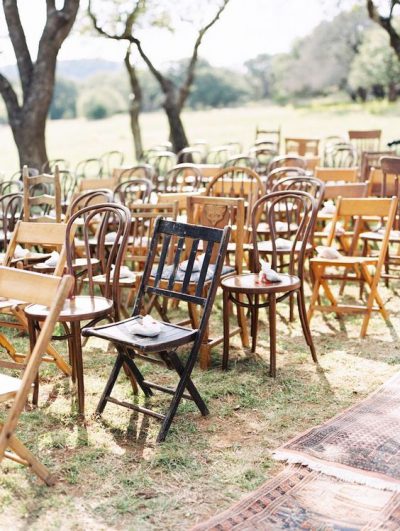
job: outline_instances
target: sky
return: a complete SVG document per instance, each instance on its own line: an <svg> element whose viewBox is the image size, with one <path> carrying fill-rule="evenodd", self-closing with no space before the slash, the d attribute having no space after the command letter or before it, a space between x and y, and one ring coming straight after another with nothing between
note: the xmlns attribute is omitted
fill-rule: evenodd
<svg viewBox="0 0 400 531"><path fill-rule="evenodd" d="M273 54L288 51L294 39L307 35L322 20L332 18L337 11L338 0L231 0L218 22L207 32L200 49L200 56L216 66L238 67L248 59L263 53ZM142 44L146 52L159 65L190 56L195 38L193 28L182 27L174 35L164 31L147 29L142 35ZM121 62L126 48L125 44L86 35L81 32L73 32L64 43L59 55L59 60L90 58L101 58ZM19 0L18 3L29 46L34 57L44 23L45 7L45 0ZM0 22L0 66L15 63L15 57L7 33L5 21L1 9ZM201 6L201 0L176 0L190 5ZM345 6L351 5L356 0L341 0Z"/></svg>

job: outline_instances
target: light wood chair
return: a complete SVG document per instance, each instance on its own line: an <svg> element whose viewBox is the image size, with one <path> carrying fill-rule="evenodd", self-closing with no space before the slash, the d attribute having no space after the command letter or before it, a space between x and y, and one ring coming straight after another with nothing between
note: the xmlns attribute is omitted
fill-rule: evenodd
<svg viewBox="0 0 400 531"><path fill-rule="evenodd" d="M382 130L349 130L348 133L349 139L356 149L359 162L361 160L361 156L363 151L379 151L380 149Z"/></svg>
<svg viewBox="0 0 400 531"><path fill-rule="evenodd" d="M286 137L285 140L285 152L287 155L291 154L295 154L303 157L307 156L318 157L319 144L320 140L316 138L294 138Z"/></svg>
<svg viewBox="0 0 400 531"><path fill-rule="evenodd" d="M108 178L89 178L83 179L79 181L78 190L81 193L87 191L93 190L104 189L113 190L117 184L116 178L112 177Z"/></svg>
<svg viewBox="0 0 400 531"><path fill-rule="evenodd" d="M255 141L255 145L259 145L262 141L263 143L267 142L271 143L271 147L274 147L279 155L281 144L281 128L273 129L267 129L257 126L256 128Z"/></svg>
<svg viewBox="0 0 400 531"><path fill-rule="evenodd" d="M332 246L335 237L337 222L343 217L354 217L356 221L350 256L342 256L336 259L314 258L310 261L314 279L314 285L307 319L311 319L315 311L334 312L338 316L343 313L361 313L364 317L359 337L365 337L372 312L377 310L386 321L388 314L378 290L378 286L384 264L391 231L396 214L398 199L394 197L390 199L377 198L345 199L339 198L328 238L328 246ZM357 256L359 238L363 225L363 218L375 216L386 220L384 233L378 256ZM358 305L346 304L339 304L329 285L329 280L343 280L348 281L352 280L369 286L369 295L366 303ZM319 293L321 285L330 305L318 304ZM344 275L336 273L332 274L326 272L326 268L344 269ZM375 270L374 276L370 272L368 266L374 266ZM351 271L355 274L350 276Z"/></svg>
<svg viewBox="0 0 400 531"><path fill-rule="evenodd" d="M28 167L24 165L23 172L24 212L23 217L24 221L47 222L53 222L60 223L62 216L62 205L60 179L58 167L56 165L54 175L43 174L30 177Z"/></svg>
<svg viewBox="0 0 400 531"><path fill-rule="evenodd" d="M319 167L319 166L315 168L314 173L315 177L326 183L331 182L340 182L353 183L358 181L358 168L333 168Z"/></svg>
<svg viewBox="0 0 400 531"><path fill-rule="evenodd" d="M0 372L0 402L12 401L11 407L8 412L5 422L0 424L0 462L5 457L27 466L48 485L53 484L54 480L48 470L15 435L20 417L33 384L37 376L43 353L47 349L53 330L63 306L65 300L73 285L73 280L71 276L67 275L61 278L13 269L0 267L0 296L10 299L23 299L33 303L39 303L51 307L37 340L28 356L22 379L12 377ZM0 362L0 366L13 369L20 368L16 364Z"/></svg>

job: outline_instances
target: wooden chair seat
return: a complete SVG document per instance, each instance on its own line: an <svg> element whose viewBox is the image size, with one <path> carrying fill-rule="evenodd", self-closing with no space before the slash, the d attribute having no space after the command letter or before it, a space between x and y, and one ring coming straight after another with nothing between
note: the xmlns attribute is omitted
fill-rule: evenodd
<svg viewBox="0 0 400 531"><path fill-rule="evenodd" d="M261 283L258 281L259 275L255 273L246 274L231 276L223 279L221 283L222 287L233 293L244 293L260 295L265 295L269 293L280 293L278 292L286 293L293 290L299 289L300 285L300 278L294 275L279 274L280 282L275 282Z"/></svg>
<svg viewBox="0 0 400 531"><path fill-rule="evenodd" d="M377 263L379 257L374 257L368 256L370 257L354 256L344 256L338 259L312 258L311 262L316 264L320 264L338 266L345 266L343 267L349 266L353 266L354 264L358 264L373 265Z"/></svg>
<svg viewBox="0 0 400 531"><path fill-rule="evenodd" d="M142 316L136 316L119 322L94 328L90 330L90 335L110 341L119 343L135 349L142 352L160 352L168 349L172 345L176 348L181 345L189 343L194 340L197 334L197 329L183 327L172 323L160 322L162 326L161 331L156 337L146 337L134 334L130 330L133 324L142 320Z"/></svg>
<svg viewBox="0 0 400 531"><path fill-rule="evenodd" d="M19 389L21 385L21 379L9 376L4 374L0 374L0 402L6 401L14 397Z"/></svg>
<svg viewBox="0 0 400 531"><path fill-rule="evenodd" d="M369 240L373 241L380 242L382 241L384 236L383 234L379 232L369 231L370 232L361 233L360 235L360 239L365 240ZM390 232L389 241L391 243L400 243L400 232L398 231L392 231Z"/></svg>
<svg viewBox="0 0 400 531"><path fill-rule="evenodd" d="M99 317L104 314L108 314L113 306L113 301L103 297L80 295L66 300L59 315L59 321L61 322L78 321L88 319L94 319ZM25 313L30 317L36 320L44 320L48 314L48 307L36 304L34 305L30 305L25 308Z"/></svg>

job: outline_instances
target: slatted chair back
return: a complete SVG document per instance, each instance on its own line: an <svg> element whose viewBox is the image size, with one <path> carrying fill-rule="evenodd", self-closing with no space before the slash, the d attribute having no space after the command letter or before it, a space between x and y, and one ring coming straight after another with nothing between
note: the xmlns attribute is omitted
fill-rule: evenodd
<svg viewBox="0 0 400 531"><path fill-rule="evenodd" d="M126 259L133 264L132 270L143 270L149 252L151 240L156 221L161 215L165 220L176 221L178 213L178 206L177 202L166 203L154 205L137 203L130 206L132 228L131 229L131 236ZM155 261L158 261L161 251L160 247L159 253L155 255ZM167 262L170 263L172 256L167 256Z"/></svg>
<svg viewBox="0 0 400 531"><path fill-rule="evenodd" d="M148 257L144 270L142 279L133 311L133 316L139 315L144 305L145 295L166 297L201 306L203 310L197 336L193 348L198 351L206 330L206 326L219 282L231 231L229 226L221 229L191 225L177 222L163 220L159 218L156 223ZM176 281L179 266L185 256L188 256L186 269L182 280ZM200 242L202 242L202 250L204 256L198 273L193 270L199 251ZM171 251L171 245L173 250L173 259L168 271L168 279L164 279L166 260ZM158 265L155 260L161 243L162 247L161 254ZM192 288L195 276L196 288L194 294ZM206 291L204 288L206 281L210 282ZM214 263L210 260L216 255Z"/></svg>
<svg viewBox="0 0 400 531"><path fill-rule="evenodd" d="M235 270L237 274L242 273L243 265L243 248L245 240L245 215L244 200L241 198L233 198L198 196L189 196L187 200L188 223L207 227L222 228L228 225L232 227L231 239L233 244Z"/></svg>
<svg viewBox="0 0 400 531"><path fill-rule="evenodd" d="M204 195L214 197L224 197L243 198L245 201L245 223L249 227L252 208L257 199L265 193L265 188L260 177L255 171L248 168L238 166L221 169L217 174L207 185Z"/></svg>
<svg viewBox="0 0 400 531"><path fill-rule="evenodd" d="M181 192L187 192L196 191L201 187L202 181L202 176L201 172L196 165L188 163L183 163L175 166L168 171L164 177L164 181L160 185L159 192L169 193L174 192L180 193Z"/></svg>
<svg viewBox="0 0 400 531"><path fill-rule="evenodd" d="M255 136L255 146L260 142L269 142L273 144L273 148L279 153L281 144L281 128L273 129L267 129L257 126Z"/></svg>
<svg viewBox="0 0 400 531"><path fill-rule="evenodd" d="M53 222L60 223L62 214L60 177L58 167L56 167L54 175L45 174L33 176L29 176L28 168L24 165L23 170L23 174L24 214L24 221L49 222Z"/></svg>
<svg viewBox="0 0 400 531"><path fill-rule="evenodd" d="M275 183L270 192L293 190L303 191L311 195L316 201L318 211L321 206L322 202L325 197L325 191L326 187L324 182L312 176L293 176L284 178Z"/></svg>
<svg viewBox="0 0 400 531"><path fill-rule="evenodd" d="M91 190L104 189L113 190L117 183L114 177L108 178L93 178L95 179L88 178L80 180L78 184L78 192L82 192Z"/></svg>
<svg viewBox="0 0 400 531"><path fill-rule="evenodd" d="M268 168L268 172L269 172L277 168L286 167L297 167L306 170L307 166L307 159L304 157L292 155L286 155L282 156L274 157L271 161Z"/></svg>
<svg viewBox="0 0 400 531"><path fill-rule="evenodd" d="M180 150L177 154L177 158L178 164L188 163L193 164L200 164L204 162L204 150L200 148L192 147L187 147Z"/></svg>
<svg viewBox="0 0 400 531"><path fill-rule="evenodd" d="M166 204L177 204L177 214L180 221L187 221L187 197L193 196L204 195L204 191L196 191L192 192L170 193L161 193L157 194L157 206L162 207Z"/></svg>
<svg viewBox="0 0 400 531"><path fill-rule="evenodd" d="M394 195L398 196L398 181L399 177L398 170L392 163L390 166L386 164L385 171L381 168L378 169L372 168L370 172L371 190L371 195L379 197L390 197ZM393 157L387 157L391 159Z"/></svg>
<svg viewBox="0 0 400 531"><path fill-rule="evenodd" d="M15 228L16 224L21 218L23 214L23 193L10 193L0 196L0 221L1 225L0 240L0 244L3 250L6 248L11 235Z"/></svg>
<svg viewBox="0 0 400 531"><path fill-rule="evenodd" d="M113 195L113 200L123 204L129 208L131 204L135 204L139 202L149 204L154 187L153 183L149 180L145 178L134 178L127 181L121 182L114 188Z"/></svg>
<svg viewBox="0 0 400 531"><path fill-rule="evenodd" d="M130 167L117 167L113 169L112 177L115 179L116 183L119 183L133 179L140 178L145 178L152 182L153 182L154 178L154 168L149 164L138 164L134 166Z"/></svg>
<svg viewBox="0 0 400 531"><path fill-rule="evenodd" d="M106 178L112 176L114 168L122 166L124 162L124 153L118 150L113 150L103 153L100 157L102 168L102 173Z"/></svg>
<svg viewBox="0 0 400 531"><path fill-rule="evenodd" d="M279 167L272 170L268 173L265 182L265 187L267 192L270 192L277 182L287 177L300 177L306 175L306 170L298 167L293 166L293 167L290 166L286 167Z"/></svg>
<svg viewBox="0 0 400 531"><path fill-rule="evenodd" d="M325 188L324 199L337 199L338 197L349 198L364 198L369 196L371 187L370 185L370 181L361 182L336 184L330 183L326 184Z"/></svg>
<svg viewBox="0 0 400 531"><path fill-rule="evenodd" d="M362 152L367 151L379 151L380 149L382 130L349 130L348 133L349 139L356 149L357 153L357 157L358 161L361 161Z"/></svg>
<svg viewBox="0 0 400 531"><path fill-rule="evenodd" d="M393 191L395 196L399 197L399 190L400 168L400 157L386 156L380 157L380 164L382 172L383 179L382 180L382 197L387 197L389 194L389 188L388 183L390 176L393 183Z"/></svg>
<svg viewBox="0 0 400 531"><path fill-rule="evenodd" d="M90 178L93 179L97 178L101 178L103 173L103 168L101 160L98 158L90 158L79 161L77 164L74 172L78 182L82 179Z"/></svg>
<svg viewBox="0 0 400 531"><path fill-rule="evenodd" d="M4 374L0 374L0 402L12 400L12 405L8 411L4 424L0 424L0 461L7 457L22 464L28 465L38 476L48 484L52 484L52 479L49 472L15 436L15 432L28 397L37 376L43 353L47 350L54 328L66 298L72 286L73 280L71 276L57 277L3 267L0 267L0 296L16 300L21 300L37 304L43 304L50 307L48 315L41 328L40 333L30 354L27 363L22 379L12 378Z"/></svg>
<svg viewBox="0 0 400 531"><path fill-rule="evenodd" d="M358 159L357 152L356 148L351 143L347 142L343 142L339 143L335 143L329 146L327 146L324 155L324 166L331 168L351 168L357 166Z"/></svg>
<svg viewBox="0 0 400 531"><path fill-rule="evenodd" d="M370 177L371 168L380 169L380 161L381 157L388 156L396 156L396 153L393 151L375 151L377 152L369 151L365 151L361 153L360 174L360 181L367 181Z"/></svg>
<svg viewBox="0 0 400 531"><path fill-rule="evenodd" d="M359 181L358 176L358 168L334 168L316 167L314 173L315 177L326 183L340 182L347 183L355 183Z"/></svg>
<svg viewBox="0 0 400 531"><path fill-rule="evenodd" d="M281 238L291 241L291 245L286 252L289 254L288 265L288 274L298 276L300 280L304 278L304 263L308 243L312 235L318 211L317 201L307 192L289 190L268 193L255 203L252 213L252 228L254 256L254 269L259 273L259 237L257 228L261 219L265 220L268 225L268 232L271 243L271 268L275 270L280 264L276 239ZM287 228L283 230L283 224ZM281 224L278 232L278 225Z"/></svg>
<svg viewBox="0 0 400 531"><path fill-rule="evenodd" d="M315 138L288 138L288 136L285 140L285 154L296 154L303 157L308 156L318 156L319 144L320 140Z"/></svg>
<svg viewBox="0 0 400 531"><path fill-rule="evenodd" d="M20 245L24 248L51 247L58 251L60 255L54 272L55 275L63 275L66 259L66 235L67 225L64 223L42 223L38 224L30 222L18 221L12 235L3 261L3 265L10 267L13 263L16 246ZM75 235L76 226L74 224L70 230L69 239L68 241L70 245Z"/></svg>
<svg viewBox="0 0 400 531"><path fill-rule="evenodd" d="M23 187L23 183L21 181L11 180L8 180L0 182L0 196L1 196L12 193L17 193L22 192Z"/></svg>
<svg viewBox="0 0 400 531"><path fill-rule="evenodd" d="M87 205L72 215L68 221L65 239L67 251L66 269L68 274L72 275L76 278L77 272L74 266L74 261L78 255L75 239L69 244L74 224L78 223L79 218L84 220L81 229L83 246L86 260L85 268L89 294L94 297L96 282L94 277L99 274L104 275L104 284L102 288L102 295L113 302L115 315L118 316L120 304L120 292L118 282L113 282L114 278L119 279L121 265L125 257L131 226L131 218L129 209L123 205L114 203L102 203L94 205ZM92 229L93 220L100 218L98 229L94 239ZM106 237L111 225L114 232L112 240ZM75 293L77 289L77 283L75 283Z"/></svg>

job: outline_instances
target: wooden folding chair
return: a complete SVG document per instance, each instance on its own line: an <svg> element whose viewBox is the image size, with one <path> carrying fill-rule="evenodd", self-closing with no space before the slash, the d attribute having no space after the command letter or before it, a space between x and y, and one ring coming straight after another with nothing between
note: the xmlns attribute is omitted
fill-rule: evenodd
<svg viewBox="0 0 400 531"><path fill-rule="evenodd" d="M350 168L339 167L341 168L333 168L321 167L317 166L314 171L315 177L327 183L339 182L348 183L353 183L358 181L358 168L348 167Z"/></svg>
<svg viewBox="0 0 400 531"><path fill-rule="evenodd" d="M56 165L54 175L45 174L30 176L28 166L23 166L23 182L24 206L23 217L24 221L47 222L60 222L62 214L62 205L60 179L58 167Z"/></svg>
<svg viewBox="0 0 400 531"><path fill-rule="evenodd" d="M118 355L96 411L101 415L108 401L158 418L163 422L156 441L161 442L165 439L182 397L192 399L203 415L208 415L208 410L190 377L203 341L222 269L230 234L229 226L223 230L196 226L163 220L159 218L156 224L148 258L134 307L133 316L127 320L96 328L84 328L82 332L84 336L95 336L109 340L115 345ZM145 295L153 294L197 305L202 308L202 314L198 329L192 329L165 322L161 322L161 332L155 337L150 338L130 333L130 327L141 322ZM138 405L119 400L110 396L123 363L127 364L135 376L139 385L148 398L153 394L152 389L160 390L174 396L165 415L159 413ZM177 387L173 389L145 380L135 361L138 357L149 361L164 362L168 368L176 371L180 377ZM200 241L204 244L205 254L199 271L194 271ZM190 351L186 361L181 360L175 351L182 345L190 345ZM189 258L183 274L179 266L185 247ZM171 266L166 266L165 261L172 244L174 256ZM204 296L204 284L211 275L212 279L206 296ZM190 293L188 287L196 279L197 287L195 293ZM160 262L154 263L162 240L162 250ZM182 273L179 277L178 270Z"/></svg>
<svg viewBox="0 0 400 531"><path fill-rule="evenodd" d="M47 349L53 330L66 298L72 287L73 279L69 276L60 277L50 276L3 267L0 267L0 296L16 299L23 299L33 303L38 303L50 306L49 313L30 355L28 355L27 362L22 378L20 379L0 373L0 402L13 401L4 424L0 424L0 461L6 457L29 467L44 481L49 485L53 484L53 479L47 469L15 435L20 416L37 375L43 354ZM8 362L0 362L0 366L13 369L20 368L19 364Z"/></svg>
<svg viewBox="0 0 400 531"><path fill-rule="evenodd" d="M309 321L316 310L327 312L335 312L338 316L342 313L360 313L364 315L360 336L365 338L369 321L373 311L379 311L384 319L388 320L388 314L378 290L378 284L380 280L390 237L390 233L395 219L398 199L394 197L390 199L371 198L349 199L339 198L328 239L328 246L332 246L336 232L336 226L340 218L352 216L356 219L353 240L350 247L352 252L350 256L342 256L336 259L313 258L310 262L315 280L308 314ZM386 219L385 228L378 256L356 256L357 244L363 225L363 218L374 216ZM329 285L329 280L341 280L362 282L369 286L369 294L366 304L362 305L339 304ZM317 304L321 285L330 305ZM327 274L325 270L329 267L344 268L346 274ZM374 276L370 272L368 266L374 266L375 270ZM353 277L348 273L353 272Z"/></svg>

